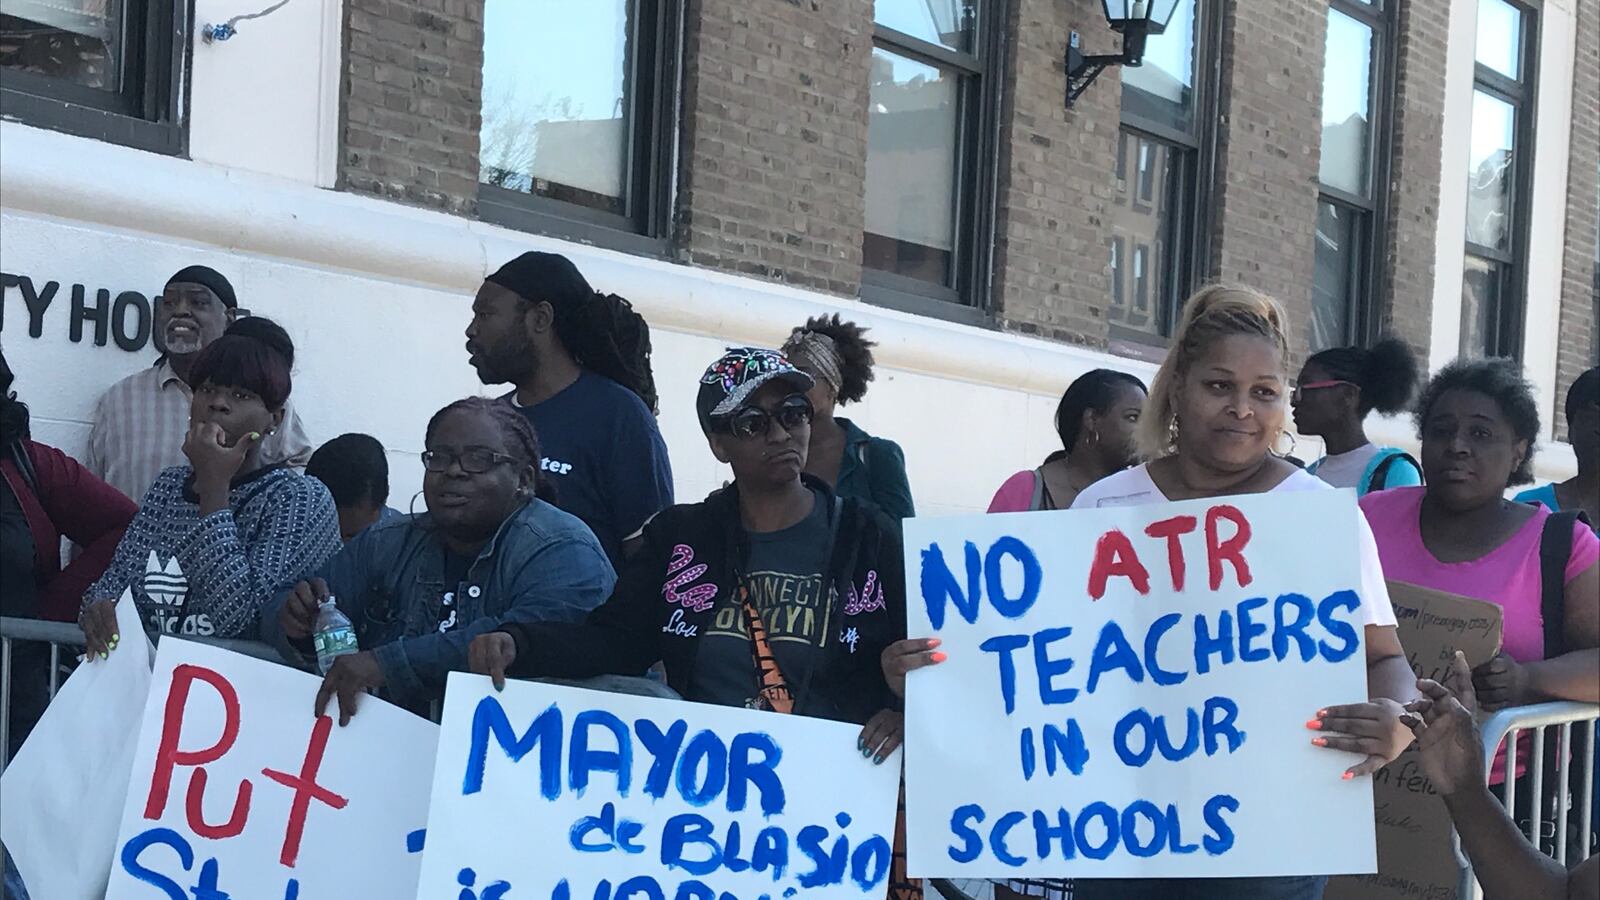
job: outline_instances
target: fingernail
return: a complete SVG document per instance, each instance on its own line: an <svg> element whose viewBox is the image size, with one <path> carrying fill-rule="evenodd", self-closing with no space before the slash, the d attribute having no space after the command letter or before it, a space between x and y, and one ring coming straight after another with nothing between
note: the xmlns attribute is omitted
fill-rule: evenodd
<svg viewBox="0 0 1600 900"><path fill-rule="evenodd" d="M862 755L866 758L871 758L873 754L872 749L864 747L862 751Z"/></svg>
<svg viewBox="0 0 1600 900"><path fill-rule="evenodd" d="M1319 730L1323 728L1323 724L1320 720L1314 719L1306 721L1306 728L1314 730Z"/></svg>
<svg viewBox="0 0 1600 900"><path fill-rule="evenodd" d="M1316 712L1316 717L1320 719L1325 718L1328 714L1328 710L1323 709Z"/></svg>
<svg viewBox="0 0 1600 900"><path fill-rule="evenodd" d="M947 654L940 652L933 652L930 657L931 661L935 663L941 663L947 660Z"/></svg>
<svg viewBox="0 0 1600 900"><path fill-rule="evenodd" d="M865 750L865 744L863 739L858 737L858 750Z"/></svg>
<svg viewBox="0 0 1600 900"><path fill-rule="evenodd" d="M261 434L258 432L250 432L250 439L253 441L259 441L261 438Z"/></svg>
<svg viewBox="0 0 1600 900"><path fill-rule="evenodd" d="M102 651L99 655L102 660L108 659L108 651Z"/></svg>
<svg viewBox="0 0 1600 900"><path fill-rule="evenodd" d="M1320 746L1327 746L1327 740L1322 737L1316 737L1311 740L1312 745Z"/></svg>
<svg viewBox="0 0 1600 900"><path fill-rule="evenodd" d="M120 640L120 634L114 634L111 638L112 643L115 643Z"/></svg>
<svg viewBox="0 0 1600 900"><path fill-rule="evenodd" d="M1346 771L1342 776L1342 780L1351 780L1355 777L1354 773Z"/></svg>
<svg viewBox="0 0 1600 900"><path fill-rule="evenodd" d="M942 645L942 639L937 638L933 638L928 640L928 646L933 649Z"/></svg>
<svg viewBox="0 0 1600 900"><path fill-rule="evenodd" d="M885 756L880 755L874 758L874 765L882 765L885 760Z"/></svg>
<svg viewBox="0 0 1600 900"><path fill-rule="evenodd" d="M504 688L504 683L496 683L493 685L495 692L502 692Z"/></svg>

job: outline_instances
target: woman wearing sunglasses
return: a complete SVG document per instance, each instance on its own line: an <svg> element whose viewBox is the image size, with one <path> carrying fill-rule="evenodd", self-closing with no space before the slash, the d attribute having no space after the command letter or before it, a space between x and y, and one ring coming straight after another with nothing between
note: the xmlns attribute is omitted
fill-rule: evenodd
<svg viewBox="0 0 1600 900"><path fill-rule="evenodd" d="M447 406L430 420L425 438L423 495L428 512L374 524L346 545L316 577L299 583L262 616L263 639L308 665L315 659L310 638L319 603L331 595L355 627L361 652L338 658L327 674L315 710L320 715L331 697L338 696L341 724L348 720L362 691L381 688L390 699L416 708L442 695L448 671L466 670L468 644L477 636L510 623L576 621L608 597L617 579L599 541L580 520L546 502L548 490L539 478L540 447L530 422L505 402L472 397Z"/></svg>
<svg viewBox="0 0 1600 900"><path fill-rule="evenodd" d="M699 504L672 506L645 525L641 550L627 561L615 594L581 624L509 623L472 643L471 670L503 682L504 676L582 678L611 674L639 675L661 660L671 687L687 700L789 713L865 725L857 748L879 763L900 743L900 719L878 660L883 649L905 635L904 576L900 538L895 524L870 504L836 496L825 482L805 474L813 409L806 395L814 381L775 351L745 348L730 351L704 372L697 401L698 416L714 455L733 469L734 481Z"/></svg>
<svg viewBox="0 0 1600 900"><path fill-rule="evenodd" d="M1406 409L1416 389L1419 375L1417 363L1408 346L1397 339L1387 339L1368 349L1353 347L1327 349L1310 357L1301 370L1292 397L1295 430L1302 435L1322 437L1328 453L1306 470L1336 488L1355 488L1360 495L1389 488L1422 484L1420 465L1400 448L1374 446L1366 437L1364 421L1374 410L1390 415Z"/></svg>

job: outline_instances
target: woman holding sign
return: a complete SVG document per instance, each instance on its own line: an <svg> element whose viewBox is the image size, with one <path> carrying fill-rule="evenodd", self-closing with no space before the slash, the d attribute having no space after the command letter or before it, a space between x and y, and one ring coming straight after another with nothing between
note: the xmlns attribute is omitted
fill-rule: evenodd
<svg viewBox="0 0 1600 900"><path fill-rule="evenodd" d="M1202 290L1188 302L1171 351L1155 379L1138 430L1140 448L1152 462L1112 475L1082 490L1073 504L1074 509L1121 506L1280 491L1334 490L1330 486L1270 452L1283 433L1289 394L1288 329L1282 309L1274 300L1244 287L1214 286ZM1360 578L1371 701L1307 712L1317 746L1363 754L1365 759L1342 773L1346 779L1375 772L1402 752L1412 739L1401 719L1404 704L1416 696L1415 680L1396 635L1395 622L1373 540L1363 523L1360 543L1363 566ZM1314 900L1322 895L1325 877L1305 876L1280 878L1156 880L1076 880L1074 900ZM910 640L893 645L884 655L885 674L898 694L907 671L944 661L935 640Z"/></svg>
<svg viewBox="0 0 1600 900"><path fill-rule="evenodd" d="M472 641L470 669L503 683L504 676L586 678L609 674L640 675L660 660L670 684L686 700L796 714L864 725L857 748L880 764L901 744L901 718L878 662L882 650L905 634L903 551L897 525L871 505L835 495L825 482L805 474L813 408L806 395L814 381L776 351L745 348L730 351L704 372L697 401L699 417L713 454L733 469L734 481L699 504L675 506L658 514L644 527L642 548L626 563L613 596L581 624L509 623Z"/></svg>

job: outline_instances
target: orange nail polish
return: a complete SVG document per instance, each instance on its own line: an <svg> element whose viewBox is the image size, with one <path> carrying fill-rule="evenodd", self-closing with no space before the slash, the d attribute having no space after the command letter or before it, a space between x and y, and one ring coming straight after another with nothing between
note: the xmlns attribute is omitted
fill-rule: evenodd
<svg viewBox="0 0 1600 900"><path fill-rule="evenodd" d="M1323 724L1320 720L1314 719L1306 721L1306 728L1314 730L1319 730L1323 728Z"/></svg>
<svg viewBox="0 0 1600 900"><path fill-rule="evenodd" d="M1353 773L1347 772L1342 775L1342 780L1351 780L1355 777Z"/></svg>
<svg viewBox="0 0 1600 900"><path fill-rule="evenodd" d="M1318 746L1327 746L1327 740L1322 737L1317 737L1312 739L1311 744Z"/></svg>
<svg viewBox="0 0 1600 900"><path fill-rule="evenodd" d="M933 652L930 657L931 661L935 663L942 663L948 658L946 653L940 652Z"/></svg>
<svg viewBox="0 0 1600 900"><path fill-rule="evenodd" d="M942 640L938 638L932 638L927 641L929 647L934 648L938 647L942 645Z"/></svg>
<svg viewBox="0 0 1600 900"><path fill-rule="evenodd" d="M1328 714L1328 710L1322 709L1317 712L1316 715L1317 718L1325 718Z"/></svg>

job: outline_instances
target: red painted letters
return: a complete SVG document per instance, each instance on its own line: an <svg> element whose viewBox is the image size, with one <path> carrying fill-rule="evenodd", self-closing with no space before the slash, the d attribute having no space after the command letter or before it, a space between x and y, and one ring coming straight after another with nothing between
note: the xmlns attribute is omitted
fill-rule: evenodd
<svg viewBox="0 0 1600 900"><path fill-rule="evenodd" d="M1114 529L1105 533L1097 542L1094 560L1090 571L1088 588L1091 597L1097 601L1104 596L1108 579L1112 576L1127 577L1140 594L1149 594L1149 574L1140 561L1128 537L1120 531Z"/></svg>

